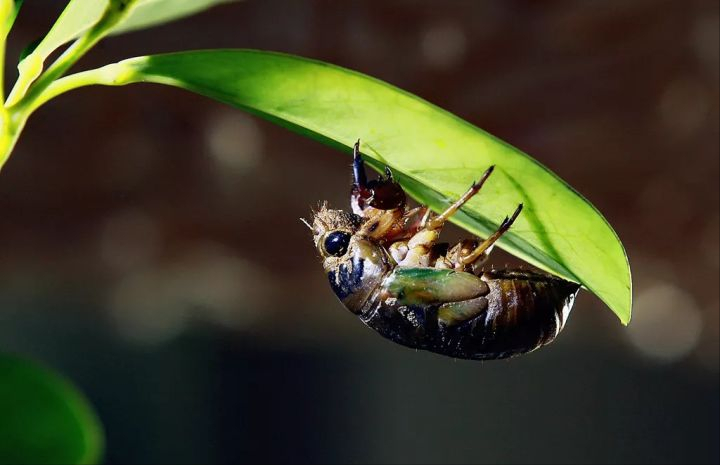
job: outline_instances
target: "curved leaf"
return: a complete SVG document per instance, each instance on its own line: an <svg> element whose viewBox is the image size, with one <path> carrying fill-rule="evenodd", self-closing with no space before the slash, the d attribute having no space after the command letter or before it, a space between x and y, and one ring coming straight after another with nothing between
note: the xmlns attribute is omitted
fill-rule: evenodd
<svg viewBox="0 0 720 465"><path fill-rule="evenodd" d="M43 61L55 50L61 46L77 38L94 25L100 20L111 1L118 3L127 3L130 9L120 21L114 25L110 33L115 34L149 27L181 18L198 12L220 3L226 3L233 0L137 0L133 2L126 0L70 0L68 4L34 52Z"/></svg>
<svg viewBox="0 0 720 465"><path fill-rule="evenodd" d="M175 20L198 12L220 3L226 3L233 0L71 0L48 32L28 54L22 58L18 64L19 79L8 100L8 105L15 103L23 96L29 87L43 71L45 61L51 53L68 42L78 38L97 24L107 11L114 15L121 14L106 33L117 34L148 27ZM115 9L107 9L110 4L116 5Z"/></svg>
<svg viewBox="0 0 720 465"><path fill-rule="evenodd" d="M2 355L0 361L0 464L75 464L98 463L103 447L102 428L93 411L83 396L67 381L46 369L26 360Z"/></svg>
<svg viewBox="0 0 720 465"><path fill-rule="evenodd" d="M206 50L133 58L75 77L77 86L91 84L121 85L136 82L152 82L176 86L228 103L351 153L351 146L359 137L369 162L377 171L388 165L411 196L439 211L456 199L492 164L497 167L479 194L452 218L453 222L478 235L487 236L521 201L526 207L511 229L499 242L499 246L540 268L581 284L601 298L625 324L629 323L631 310L631 282L629 265L621 243L612 228L591 204L544 166L521 151L448 112L386 83L356 72L325 63L283 54L249 50ZM58 82L54 93L60 93L64 83Z"/></svg>
<svg viewBox="0 0 720 465"><path fill-rule="evenodd" d="M140 29L146 28L172 21L194 14L219 4L232 2L238 0L185 0L181 1L175 0L138 0L129 14L126 18L112 29L111 34L118 34Z"/></svg>
<svg viewBox="0 0 720 465"><path fill-rule="evenodd" d="M2 27L3 34L2 38L5 39L8 33L11 29L24 2L24 0L6 0L6 3L0 9L4 8L8 8L9 11L3 11L3 13L0 13L0 17L4 17L5 23ZM12 7L9 7L9 4L12 4Z"/></svg>
<svg viewBox="0 0 720 465"><path fill-rule="evenodd" d="M19 77L8 98L8 105L15 103L23 96L29 87L42 72L44 68L44 62L51 53L59 47L76 38L91 27L100 19L108 4L108 0L71 0L46 35L33 47L31 52L22 58L17 65Z"/></svg>
<svg viewBox="0 0 720 465"><path fill-rule="evenodd" d="M78 37L85 31L92 27L100 18L108 5L108 0L71 0L48 32L40 42L33 52L42 62L56 49L66 43Z"/></svg>

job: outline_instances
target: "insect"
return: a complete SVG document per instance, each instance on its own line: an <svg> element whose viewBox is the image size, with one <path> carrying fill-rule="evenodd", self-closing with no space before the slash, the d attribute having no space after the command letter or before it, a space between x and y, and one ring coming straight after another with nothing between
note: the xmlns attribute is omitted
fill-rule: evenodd
<svg viewBox="0 0 720 465"><path fill-rule="evenodd" d="M553 341L564 327L580 285L541 272L525 270L484 270L482 266L497 240L508 231L522 210L522 203L486 240L465 239L453 246L439 242L440 231L449 218L479 191L493 171L492 166L455 202L439 215L435 215L425 206L408 209L405 193L387 168L379 179L368 181L358 141L353 150L353 180L350 198L352 212L329 209L324 202L306 225L311 228L314 241L332 289L344 306L381 335L399 344L462 359L500 359L527 353Z"/></svg>

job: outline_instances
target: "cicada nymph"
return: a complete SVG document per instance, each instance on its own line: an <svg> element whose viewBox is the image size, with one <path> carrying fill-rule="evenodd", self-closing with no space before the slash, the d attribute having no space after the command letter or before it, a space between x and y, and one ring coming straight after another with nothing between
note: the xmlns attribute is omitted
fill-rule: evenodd
<svg viewBox="0 0 720 465"><path fill-rule="evenodd" d="M542 272L525 270L486 270L482 267L496 242L512 225L522 210L522 203L486 240L466 239L453 246L438 241L441 229L451 216L479 191L493 171L492 166L454 203L437 216L424 206L408 209L405 194L388 169L383 177L368 181L357 141L353 156L353 181L350 199L352 212L328 209L325 203L316 211L309 226L333 291L345 306L368 326L399 344L462 359L500 359L530 352L554 340L563 328L579 289L579 285Z"/></svg>

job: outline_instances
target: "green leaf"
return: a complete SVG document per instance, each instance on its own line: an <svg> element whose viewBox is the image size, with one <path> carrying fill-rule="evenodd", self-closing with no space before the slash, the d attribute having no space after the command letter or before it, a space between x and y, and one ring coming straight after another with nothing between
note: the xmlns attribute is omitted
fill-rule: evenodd
<svg viewBox="0 0 720 465"><path fill-rule="evenodd" d="M44 62L51 53L59 47L76 38L89 29L100 19L108 4L108 0L71 0L54 24L50 30L28 55L22 58L17 67L19 76L17 81L8 97L7 105L9 106L17 102L42 72L44 68Z"/></svg>
<svg viewBox="0 0 720 465"><path fill-rule="evenodd" d="M118 34L140 29L146 28L176 20L199 12L219 4L232 2L238 0L185 0L181 1L175 0L138 0L129 14L123 21L113 28L111 34Z"/></svg>
<svg viewBox="0 0 720 465"><path fill-rule="evenodd" d="M42 40L42 38L38 38L32 41L22 49L19 55L18 60L21 61L23 60L35 50Z"/></svg>
<svg viewBox="0 0 720 465"><path fill-rule="evenodd" d="M95 414L82 394L67 381L51 371L32 362L12 356L0 355L0 464L85 464L98 462L103 448L103 435L101 426Z"/></svg>
<svg viewBox="0 0 720 465"><path fill-rule="evenodd" d="M5 19L6 23L2 29L5 35L10 31L25 0L14 0L12 3L13 5L10 12L6 12L6 17Z"/></svg>
<svg viewBox="0 0 720 465"><path fill-rule="evenodd" d="M59 47L77 38L99 21L111 1L118 3L128 3L130 9L120 21L112 27L111 33L119 33L151 26L178 19L183 16L193 14L220 3L225 3L231 0L138 0L131 2L125 0L71 0L40 44L36 47L35 53L44 60L47 56Z"/></svg>
<svg viewBox="0 0 720 465"><path fill-rule="evenodd" d="M43 61L51 53L59 47L68 42L78 37L84 32L89 29L100 19L108 4L108 0L71 0L49 31L35 49L33 53Z"/></svg>
<svg viewBox="0 0 720 465"><path fill-rule="evenodd" d="M196 13L221 3L226 3L234 0L137 0L129 5L130 10L123 19L113 26L111 33L116 34L157 25ZM98 22L107 8L110 0L71 0L60 15L35 51L44 61L50 54L59 47L79 37ZM121 4L123 0L111 0Z"/></svg>
<svg viewBox="0 0 720 465"><path fill-rule="evenodd" d="M71 88L94 83L116 85L138 82L153 82L180 87L238 107L350 153L352 144L359 138L370 165L379 171L386 165L392 169L401 184L412 197L439 212L461 195L491 165L497 166L480 193L452 218L453 222L480 236L488 236L521 201L526 206L511 229L499 242L500 247L540 268L581 284L601 298L625 324L629 323L631 311L631 282L629 265L621 242L601 214L585 199L548 169L518 149L448 112L389 84L353 71L317 61L276 53L247 50L206 50L135 58L71 77L49 90L47 99Z"/></svg>
<svg viewBox="0 0 720 465"><path fill-rule="evenodd" d="M33 50L18 63L19 78L8 99L8 106L14 104L24 96L30 86L44 70L44 63L50 54L65 44L80 37L96 25L101 19L108 20L108 27L102 34L116 34L147 27L178 19L184 16L193 14L215 5L234 0L70 0L65 8L50 30Z"/></svg>

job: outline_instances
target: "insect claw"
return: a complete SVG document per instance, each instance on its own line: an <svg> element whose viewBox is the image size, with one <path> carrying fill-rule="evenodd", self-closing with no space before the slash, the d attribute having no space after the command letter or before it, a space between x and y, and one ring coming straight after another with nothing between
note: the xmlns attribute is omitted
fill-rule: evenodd
<svg viewBox="0 0 720 465"><path fill-rule="evenodd" d="M513 222L524 208L524 204L522 203L520 203L516 209L512 216Z"/></svg>
<svg viewBox="0 0 720 465"><path fill-rule="evenodd" d="M385 166L385 174L388 181L392 181L393 180L393 176L392 172L388 166Z"/></svg>
<svg viewBox="0 0 720 465"><path fill-rule="evenodd" d="M500 229L505 230L509 229L511 225L512 225L519 215L523 208L523 204L521 202L510 218L506 216L500 226Z"/></svg>
<svg viewBox="0 0 720 465"><path fill-rule="evenodd" d="M351 205L353 212L357 215L362 216L365 209L370 206L380 210L395 210L405 205L406 197L404 192L399 184L394 181L391 170L386 165L385 170L386 177L380 177L379 179L368 181L366 173L364 161L361 155L360 148L360 140L358 139L353 148L353 183L351 191Z"/></svg>
<svg viewBox="0 0 720 465"><path fill-rule="evenodd" d="M478 190L486 180L492 173L495 167L495 165L491 165L483 174L480 179L480 180L473 182L472 188L477 188Z"/></svg>
<svg viewBox="0 0 720 465"><path fill-rule="evenodd" d="M494 165L491 165L483 174L479 180L472 183L471 187L455 202L446 209L443 213L429 221L426 227L429 229L438 229L459 209L476 194L477 194L494 169Z"/></svg>
<svg viewBox="0 0 720 465"><path fill-rule="evenodd" d="M359 150L360 144L360 139L358 139L353 148L353 180L355 185L363 188L367 186L367 178L363 161Z"/></svg>
<svg viewBox="0 0 720 465"><path fill-rule="evenodd" d="M473 195L478 192L487 179L492 173L494 169L494 165L491 165L483 174L480 178L479 180L473 182L470 189L473 193Z"/></svg>

